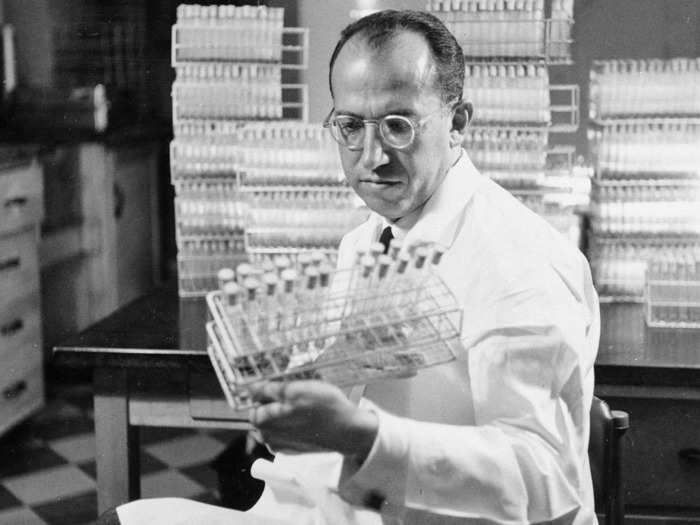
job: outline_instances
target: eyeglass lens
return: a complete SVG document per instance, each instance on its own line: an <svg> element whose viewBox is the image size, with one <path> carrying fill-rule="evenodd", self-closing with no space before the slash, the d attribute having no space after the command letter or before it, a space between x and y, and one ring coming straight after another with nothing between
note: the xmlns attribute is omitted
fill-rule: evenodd
<svg viewBox="0 0 700 525"><path fill-rule="evenodd" d="M402 148L408 146L413 140L415 132L412 122L406 117L390 115L383 118L378 122L379 132L381 137L387 145L398 148ZM366 126L371 123L355 117L341 116L334 119L332 127L337 140L341 143L349 147L362 147L364 142Z"/></svg>

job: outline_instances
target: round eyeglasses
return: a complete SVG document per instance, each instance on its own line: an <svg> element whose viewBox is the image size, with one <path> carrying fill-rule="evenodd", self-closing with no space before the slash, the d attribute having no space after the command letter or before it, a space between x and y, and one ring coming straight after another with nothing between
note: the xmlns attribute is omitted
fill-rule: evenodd
<svg viewBox="0 0 700 525"><path fill-rule="evenodd" d="M358 151L364 149L364 143L366 126L370 124L377 126L381 139L385 145L395 149L404 149L410 146L416 137L417 130L430 118L444 109L440 109L417 121L405 116L389 114L379 119L363 119L359 117L349 115L335 114L333 109L324 121L323 128L329 128L332 136L338 143L352 151Z"/></svg>

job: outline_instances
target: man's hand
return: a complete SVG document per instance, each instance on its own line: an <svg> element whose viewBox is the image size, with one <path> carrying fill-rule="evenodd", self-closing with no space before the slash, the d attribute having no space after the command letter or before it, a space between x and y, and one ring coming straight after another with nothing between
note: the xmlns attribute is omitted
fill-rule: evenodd
<svg viewBox="0 0 700 525"><path fill-rule="evenodd" d="M249 417L251 423L260 430L264 439L273 449L292 450L300 452L323 451L336 451L348 456L354 456L357 461L362 462L369 453L377 433L378 423L376 415L370 411L360 409L348 400L338 387L319 381L296 381L287 383L271 381L251 388L253 399L262 405L251 409Z"/></svg>

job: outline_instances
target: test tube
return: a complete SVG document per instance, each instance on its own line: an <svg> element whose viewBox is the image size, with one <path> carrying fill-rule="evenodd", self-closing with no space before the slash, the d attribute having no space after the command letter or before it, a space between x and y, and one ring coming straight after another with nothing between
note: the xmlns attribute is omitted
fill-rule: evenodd
<svg viewBox="0 0 700 525"><path fill-rule="evenodd" d="M280 276L282 283L282 295L279 302L278 328L281 330L288 330L294 328L296 324L297 307L295 297L295 283L297 279L297 273L294 269L288 268L283 270Z"/></svg>
<svg viewBox="0 0 700 525"><path fill-rule="evenodd" d="M428 247L423 245L424 246L418 246L415 250L414 265L417 270L423 269L427 260L429 252Z"/></svg>
<svg viewBox="0 0 700 525"><path fill-rule="evenodd" d="M374 270L376 260L372 255L365 255L361 258L360 263L362 270L362 277L368 280L371 276L373 268Z"/></svg>
<svg viewBox="0 0 700 525"><path fill-rule="evenodd" d="M224 291L225 284L229 282L234 280L235 276L234 271L230 268L221 268L217 273L218 290Z"/></svg>
<svg viewBox="0 0 700 525"><path fill-rule="evenodd" d="M433 254L431 260L431 264L435 266L436 265L440 264L440 263L445 252L445 248L441 246L434 246L433 249Z"/></svg>
<svg viewBox="0 0 700 525"><path fill-rule="evenodd" d="M322 252L318 251L314 251L311 255L311 263L314 267L319 268L326 258L324 254Z"/></svg>
<svg viewBox="0 0 700 525"><path fill-rule="evenodd" d="M274 258L274 264L278 273L281 277L282 272L287 269L290 268L291 264L289 257L283 255L279 255Z"/></svg>
<svg viewBox="0 0 700 525"><path fill-rule="evenodd" d="M262 278L264 294L263 307L259 310L260 318L260 323L264 328L263 337L273 345L277 345L279 342L276 332L277 319L275 310L277 306L276 298L279 279L275 271L265 273Z"/></svg>
<svg viewBox="0 0 700 525"><path fill-rule="evenodd" d="M250 264L246 263L241 263L237 266L236 271L237 281L240 286L245 286L245 281L251 276L253 272L253 268Z"/></svg>
<svg viewBox="0 0 700 525"><path fill-rule="evenodd" d="M378 242L373 242L370 246L369 250L369 254L376 260L378 256L383 254L384 252L384 246L382 243Z"/></svg>
<svg viewBox="0 0 700 525"><path fill-rule="evenodd" d="M378 306L376 309L380 310L385 314L389 315L390 308L394 294L391 284L391 280L389 276L390 267L395 263L392 257L387 254L380 254L377 259L377 264L378 268L377 273L376 294Z"/></svg>
<svg viewBox="0 0 700 525"><path fill-rule="evenodd" d="M390 242L390 247L388 253L392 259L392 260L396 261L401 250L403 246L403 241L397 238L393 238Z"/></svg>
<svg viewBox="0 0 700 525"><path fill-rule="evenodd" d="M307 252L300 252L297 258L297 263L299 266L300 271L303 276L307 268L312 262L311 255Z"/></svg>
<svg viewBox="0 0 700 525"><path fill-rule="evenodd" d="M396 263L396 273L400 275L405 273L407 269L411 259L411 257L409 253L405 251L401 251L398 255Z"/></svg>
<svg viewBox="0 0 700 525"><path fill-rule="evenodd" d="M239 285L235 281L229 280L224 283L222 290L226 298L227 313L231 313L239 309L240 309L240 299L239 295L241 290Z"/></svg>

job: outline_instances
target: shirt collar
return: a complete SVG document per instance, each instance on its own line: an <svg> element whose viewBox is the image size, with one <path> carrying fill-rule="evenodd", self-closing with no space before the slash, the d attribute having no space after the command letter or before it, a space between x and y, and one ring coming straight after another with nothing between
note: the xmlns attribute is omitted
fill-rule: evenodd
<svg viewBox="0 0 700 525"><path fill-rule="evenodd" d="M391 229L393 237L399 240L404 240L409 231L416 223L420 217L423 207L420 207L409 214L395 221L391 221L380 216L381 224L381 232L385 227L389 226Z"/></svg>
<svg viewBox="0 0 700 525"><path fill-rule="evenodd" d="M447 249L452 245L466 204L476 190L483 177L475 168L466 151L462 150L462 154L456 163L451 167L441 183L433 194L424 205L406 216L394 222L389 221L375 212L371 213L370 220L374 222L376 230L376 239L387 225L391 226L394 237L403 240L408 244L424 242L441 244Z"/></svg>

